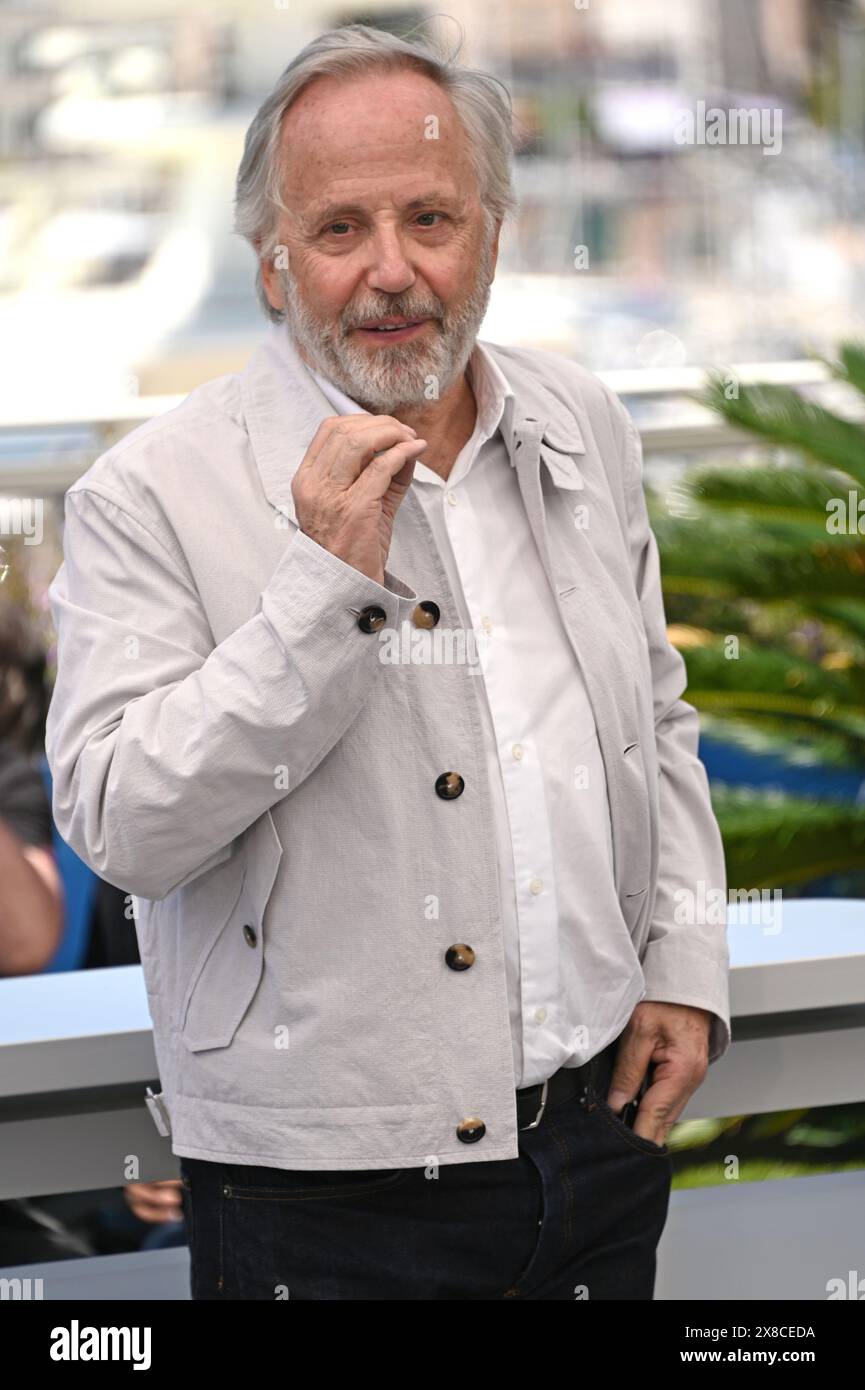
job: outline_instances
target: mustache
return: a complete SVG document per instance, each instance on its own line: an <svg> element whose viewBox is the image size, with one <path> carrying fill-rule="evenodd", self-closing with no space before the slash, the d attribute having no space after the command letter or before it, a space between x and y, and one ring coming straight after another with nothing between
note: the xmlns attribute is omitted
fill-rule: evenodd
<svg viewBox="0 0 865 1390"><path fill-rule="evenodd" d="M411 320L430 319L444 320L446 313L445 306L439 301L423 303L411 303L403 300L371 304L346 312L341 319L341 327L344 334L369 321L390 316L401 317Z"/></svg>

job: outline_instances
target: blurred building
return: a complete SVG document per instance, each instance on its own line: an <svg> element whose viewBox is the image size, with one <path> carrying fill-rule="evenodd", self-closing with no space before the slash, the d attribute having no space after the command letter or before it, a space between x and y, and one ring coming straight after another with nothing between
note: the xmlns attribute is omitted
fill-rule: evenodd
<svg viewBox="0 0 865 1390"><path fill-rule="evenodd" d="M263 324L254 299L252 252L231 232L233 182L248 119L278 73L309 38L329 25L358 19L408 32L431 12L435 29L455 46L464 31L463 57L500 75L512 91L521 142L516 177L522 208L506 237L485 334L560 349L596 368L799 356L858 327L863 282L864 13L858 0L608 0L583 7L554 0L451 0L444 19L438 6L284 0L269 5L233 0L206 7L151 8L147 0L23 3L0 4L0 370L21 413L39 411L47 376L56 409L90 399L179 390L243 362ZM675 139L676 119L700 103L725 109L739 105L783 114L783 153L771 158L755 145L683 145Z"/></svg>

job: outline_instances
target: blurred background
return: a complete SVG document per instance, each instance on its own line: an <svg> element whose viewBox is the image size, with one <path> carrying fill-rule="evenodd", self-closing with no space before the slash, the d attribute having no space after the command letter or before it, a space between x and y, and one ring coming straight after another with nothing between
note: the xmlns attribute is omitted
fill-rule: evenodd
<svg viewBox="0 0 865 1390"><path fill-rule="evenodd" d="M0 0L0 814L36 867L30 949L3 957L0 893L0 976L48 975L134 966L138 959L130 896L96 880L56 835L47 806L51 787L41 743L55 652L45 592L62 558L62 493L111 442L206 379L242 367L266 326L255 299L253 252L232 230L233 183L248 122L283 67L320 30L355 20L406 33L422 20L451 45L464 33L462 59L500 75L512 93L520 141L515 174L520 210L505 234L484 339L555 350L600 373L622 396L642 432L647 494L662 557L669 633L684 655L735 894L780 894L795 908L777 932L756 930L745 906L730 913L735 965L769 971L812 959L847 971L846 1040L864 1038L855 963L865 958L865 349L865 0L448 0L447 7L291 0L51 2ZM733 1139L752 1180L865 1167L865 1105L787 1104L782 1086L747 1114L686 1119L673 1135L679 1187L721 1183L720 1158ZM32 1248L37 1258L139 1248L149 1239L183 1243L174 1184L143 1184L137 1197L101 1189L2 1205L19 1245L0 1231L0 1266ZM683 139L682 113L696 113L745 107L771 139ZM830 530L826 513L839 496L847 507L845 528ZM738 1039L759 1034L752 1011L733 1028Z"/></svg>

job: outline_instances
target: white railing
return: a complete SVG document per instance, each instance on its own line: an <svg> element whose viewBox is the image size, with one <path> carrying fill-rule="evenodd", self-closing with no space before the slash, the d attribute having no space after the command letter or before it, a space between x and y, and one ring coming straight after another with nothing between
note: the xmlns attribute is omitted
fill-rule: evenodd
<svg viewBox="0 0 865 1390"><path fill-rule="evenodd" d="M168 1177L177 1171L168 1140L160 1137L144 1104L144 1090L158 1075L147 1003L140 965L0 979L0 1198L79 1190L121 1183L124 1154L140 1155L142 1180ZM786 902L761 921L761 905L732 905L728 912L733 1043L725 1057L714 1063L681 1118L748 1114L865 1100L865 899L798 900Z"/></svg>
<svg viewBox="0 0 865 1390"><path fill-rule="evenodd" d="M0 980L0 1199L116 1187L126 1182L128 1155L137 1155L142 1182L179 1176L169 1139L160 1137L144 1103L145 1087L158 1088L158 1074L141 968L129 967ZM732 1046L712 1067L682 1116L682 1120L865 1102L865 900L797 900L772 911L768 926L735 908L730 911ZM865 1172L848 1172L751 1183L724 1181L713 1187L672 1192L669 1221L658 1250L658 1299L821 1299L829 1278L860 1268L865 1239ZM188 1274L185 1252L177 1249L1 1271L5 1277L37 1273L45 1278L48 1298L187 1298Z"/></svg>
<svg viewBox="0 0 865 1390"><path fill-rule="evenodd" d="M15 410L14 401L0 408L0 492L62 493L104 451L135 426L180 404L184 394L85 400L74 408L53 410L49 401L36 416ZM693 400L706 384L705 370L685 367L602 371L596 374L635 408L645 455L686 453L742 444L754 445L754 438L735 429ZM744 384L763 382L842 391L819 361L732 364L726 369ZM641 407L659 408L643 420ZM858 414L858 402L854 397L850 403L851 414Z"/></svg>

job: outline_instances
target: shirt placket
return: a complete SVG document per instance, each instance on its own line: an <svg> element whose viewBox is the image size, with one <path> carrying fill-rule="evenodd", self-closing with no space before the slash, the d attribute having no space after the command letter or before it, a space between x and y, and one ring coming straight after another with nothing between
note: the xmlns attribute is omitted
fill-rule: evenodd
<svg viewBox="0 0 865 1390"><path fill-rule="evenodd" d="M508 816L513 857L520 972L523 1072L546 1071L553 1055L552 1040L556 1030L559 977L558 914L553 865L553 849L549 828L543 774L538 748L515 701L510 676L521 656L514 648L493 567L484 563L479 524L465 479L446 490L443 501L447 531L472 627L477 641L487 703L494 732Z"/></svg>

